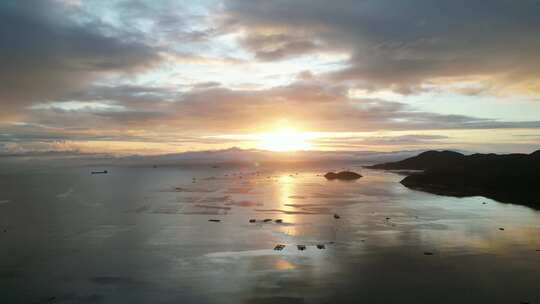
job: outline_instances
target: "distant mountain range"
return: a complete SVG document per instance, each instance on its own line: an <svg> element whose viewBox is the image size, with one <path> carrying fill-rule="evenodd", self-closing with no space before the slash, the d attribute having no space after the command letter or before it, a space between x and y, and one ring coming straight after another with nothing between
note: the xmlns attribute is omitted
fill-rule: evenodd
<svg viewBox="0 0 540 304"><path fill-rule="evenodd" d="M451 151L428 151L401 161L384 163L366 167L374 169L395 170L422 170L422 172L412 173L401 181L403 185L410 188L438 194L443 194L461 197L468 196L483 196L504 202L526 205L540 209L540 150L529 154L509 154L505 155L489 154L478 154L466 155Z"/></svg>
<svg viewBox="0 0 540 304"><path fill-rule="evenodd" d="M183 164L231 164L254 163L323 163L348 162L357 162L363 164L371 164L379 162L394 161L403 159L417 154L423 150L409 151L386 152L366 151L306 151L280 152L252 149L228 148L230 149L203 151L198 151L169 154L150 156L131 156L118 158L117 161L124 163L153 163L166 165Z"/></svg>
<svg viewBox="0 0 540 304"><path fill-rule="evenodd" d="M253 149L229 148L229 149L181 152L177 153L154 155L139 155L117 156L110 154L81 153L76 151L59 151L33 152L14 154L0 154L0 165L11 164L22 166L26 164L33 165L41 163L49 165L69 166L90 165L113 165L144 166L148 165L171 166L226 165L281 164L301 164L314 165L342 163L355 163L361 165L395 161L416 155L424 150L386 152L370 151L305 151L281 152Z"/></svg>

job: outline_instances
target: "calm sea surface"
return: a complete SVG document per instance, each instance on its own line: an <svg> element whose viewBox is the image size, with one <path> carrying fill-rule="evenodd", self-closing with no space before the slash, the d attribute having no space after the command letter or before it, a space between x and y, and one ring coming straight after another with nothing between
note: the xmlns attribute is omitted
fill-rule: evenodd
<svg viewBox="0 0 540 304"><path fill-rule="evenodd" d="M0 303L518 303L540 303L540 212L522 206L499 203L482 197L458 198L440 196L409 190L398 183L404 177L393 173L355 168L365 176L356 182L327 181L321 176L328 168L288 170L259 167L223 168L201 167L195 168L165 167L92 167L0 171ZM91 175L90 170L109 169L109 175ZM272 250L278 244L286 245L282 251ZM306 250L298 250L296 245L306 245Z"/></svg>

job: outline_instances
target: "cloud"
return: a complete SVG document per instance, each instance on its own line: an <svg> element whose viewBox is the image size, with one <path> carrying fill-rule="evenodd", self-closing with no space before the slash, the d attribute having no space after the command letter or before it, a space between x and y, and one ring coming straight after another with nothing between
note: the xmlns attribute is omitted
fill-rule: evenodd
<svg viewBox="0 0 540 304"><path fill-rule="evenodd" d="M314 41L286 34L270 34L250 33L240 41L242 46L254 53L256 58L265 61L271 61L284 59L298 55L302 55L320 50Z"/></svg>
<svg viewBox="0 0 540 304"><path fill-rule="evenodd" d="M390 89L403 93L411 93L418 90L425 84L434 79L473 76L489 76L496 85L493 89L516 88L539 92L538 79L540 75L540 65L536 55L540 52L540 2L532 0L513 2L504 0L486 1L445 1L417 0L399 1L383 0L371 1L341 0L330 2L322 0L274 1L258 0L225 0L224 13L230 27L234 30L241 28L252 43L242 44L258 58L265 60L279 60L292 56L298 56L322 49L334 48L347 51L352 55L347 67L328 76L335 80L350 81L366 88L379 89ZM278 42L286 46L289 39L288 33L302 33L305 48L276 48L277 56L264 56L259 47ZM265 34L274 31L281 33L278 37Z"/></svg>
<svg viewBox="0 0 540 304"><path fill-rule="evenodd" d="M133 71L146 67L159 60L159 56L154 48L136 40L131 37L121 37L114 34L114 29L96 19L87 19L65 18L66 15L77 16L76 8L63 5L55 1L17 1L7 0L0 3L0 40L2 44L0 51L0 96L2 112L18 109L34 102L60 98L65 94L84 87L104 72Z"/></svg>
<svg viewBox="0 0 540 304"><path fill-rule="evenodd" d="M385 136L346 137L330 138L316 140L316 144L331 147L335 145L345 145L350 147L355 146L363 146L361 147L377 145L395 145L399 146L410 145L432 145L437 143L438 141L450 139L450 137L442 135L409 134L407 135Z"/></svg>
<svg viewBox="0 0 540 304"><path fill-rule="evenodd" d="M164 87L127 86L111 87L94 87L81 94L70 96L85 106L73 107L73 101L65 101L32 109L33 123L56 128L94 128L98 126L118 130L138 129L150 131L167 127L167 132L210 134L265 131L276 128L284 120L296 127L312 131L348 132L382 130L437 130L466 129L521 128L540 128L540 121L516 122L462 115L451 115L420 111L405 103L371 98L353 98L348 95L348 87L311 78L307 80L298 80L288 85L256 90L236 90L204 83L193 86L197 89L183 91Z"/></svg>
<svg viewBox="0 0 540 304"><path fill-rule="evenodd" d="M540 64L536 56L540 50L538 2L526 0L518 2L495 0L490 2L409 0L397 2L388 0L372 1L337 0L331 3L321 0L229 0L186 3L170 0L105 1L43 0L18 1L8 0L0 3L0 143L15 148L74 147L97 150L99 144L115 142L115 149L126 148L122 143L134 143L132 149L143 147L144 142L156 144L153 150L241 144L246 142L214 135L245 134L272 130L287 125L306 131L348 132L407 131L412 134L393 136L380 135L346 140L328 139L320 143L340 147L445 145L455 139L422 134L427 130L460 130L540 128L540 121L520 121L524 111L508 111L495 120L498 111L480 112L478 103L468 115L449 115L452 99L444 100L446 108L437 113L419 109L426 104L390 91L413 95L430 89L432 94L450 91L475 99L479 95L495 92L540 92Z"/></svg>
<svg viewBox="0 0 540 304"><path fill-rule="evenodd" d="M294 123L302 122L307 130L341 131L404 130L451 129L527 128L540 128L540 121L522 122L510 122L492 119L461 115L449 115L418 111L407 104L376 99L348 98L346 87L330 85L316 81L299 81L289 85L265 90L251 90L237 91L223 88L200 90L182 95L179 101L173 104L179 122L186 127L216 131L221 130L245 132L249 130L268 129L281 119Z"/></svg>

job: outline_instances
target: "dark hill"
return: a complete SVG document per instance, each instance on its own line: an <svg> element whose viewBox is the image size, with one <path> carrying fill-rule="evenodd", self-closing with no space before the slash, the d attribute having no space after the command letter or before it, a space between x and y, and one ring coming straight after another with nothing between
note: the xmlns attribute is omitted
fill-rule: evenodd
<svg viewBox="0 0 540 304"><path fill-rule="evenodd" d="M459 153L447 151L440 152L434 151L425 152L419 155L402 161L371 166L370 168L392 170L425 170L420 173L411 174L400 182L407 187L438 194L458 196L484 196L504 202L519 204L540 208L540 150L530 154L509 154L505 155L489 154L475 154L467 156Z"/></svg>
<svg viewBox="0 0 540 304"><path fill-rule="evenodd" d="M441 167L446 167L450 165L459 164L466 156L458 152L448 151L426 151L416 156L397 162L385 163L372 166L368 166L368 168L376 169L395 170L424 170L432 168Z"/></svg>

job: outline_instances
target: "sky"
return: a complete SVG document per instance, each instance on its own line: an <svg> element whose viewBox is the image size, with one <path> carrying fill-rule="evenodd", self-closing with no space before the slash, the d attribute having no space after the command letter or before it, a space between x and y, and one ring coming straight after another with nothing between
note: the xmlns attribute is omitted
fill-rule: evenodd
<svg viewBox="0 0 540 304"><path fill-rule="evenodd" d="M0 154L20 154L40 152L110 153L119 155L172 153L188 151L224 149L233 147L281 151L304 150L394 151L424 149L455 149L480 152L532 152L540 147L540 0L478 0L294 0L203 0L199 1L145 0L2 0L0 4Z"/></svg>

